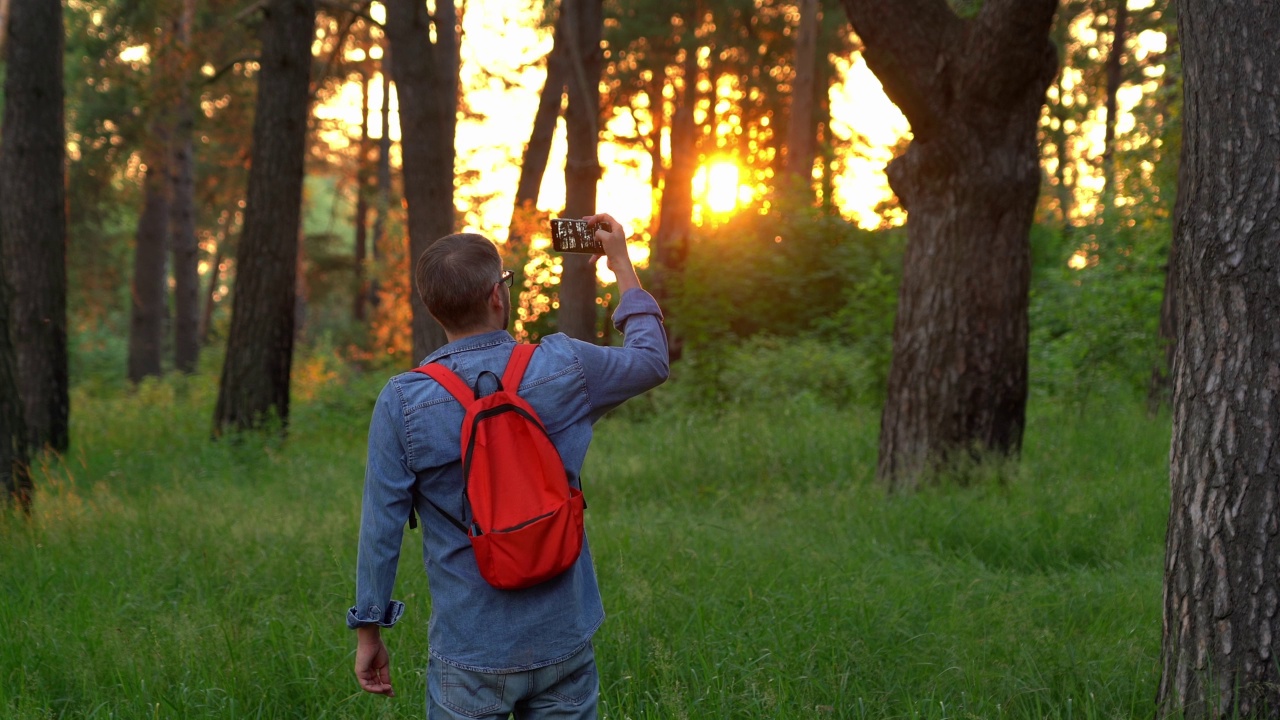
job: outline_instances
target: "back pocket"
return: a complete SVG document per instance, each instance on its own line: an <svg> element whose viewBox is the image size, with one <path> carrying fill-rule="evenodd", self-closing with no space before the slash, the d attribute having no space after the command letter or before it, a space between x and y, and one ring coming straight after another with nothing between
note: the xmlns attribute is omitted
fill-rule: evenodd
<svg viewBox="0 0 1280 720"><path fill-rule="evenodd" d="M502 698L505 687L505 675L474 672L459 669L446 663L441 663L441 678L442 704L455 712L471 717L480 717L493 714L502 707Z"/></svg>

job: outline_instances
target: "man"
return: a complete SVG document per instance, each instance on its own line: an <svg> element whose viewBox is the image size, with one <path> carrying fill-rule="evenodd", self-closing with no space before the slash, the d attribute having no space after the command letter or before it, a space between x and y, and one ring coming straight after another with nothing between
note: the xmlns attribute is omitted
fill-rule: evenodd
<svg viewBox="0 0 1280 720"><path fill-rule="evenodd" d="M404 526L414 508L422 520L425 561L432 599L429 638L427 718L443 718L595 718L599 691L591 639L604 615L589 547L585 539L578 560L561 575L523 590L498 590L482 579L468 537L441 514L465 517L460 451L463 408L437 381L417 372L392 377L380 395L371 420L358 557L356 602L346 621L359 635L354 671L364 691L393 696L388 654L379 632L399 620L405 605L391 598ZM621 297L613 320L625 337L624 347L601 347L557 334L541 339L518 392L538 413L563 461L570 484L581 489L579 476L592 435L592 425L613 407L663 382L668 374L668 355L659 306L641 287L630 260L621 224L605 213L584 219L607 222L612 231L597 230ZM446 332L449 343L423 361L441 363L482 394L493 392L516 343L509 333L511 272L503 272L494 244L477 234L455 234L436 241L422 254L414 274L424 304Z"/></svg>

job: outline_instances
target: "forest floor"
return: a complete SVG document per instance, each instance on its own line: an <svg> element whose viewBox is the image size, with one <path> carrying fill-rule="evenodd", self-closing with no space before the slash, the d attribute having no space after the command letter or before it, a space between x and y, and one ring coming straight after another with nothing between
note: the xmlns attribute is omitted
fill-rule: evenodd
<svg viewBox="0 0 1280 720"><path fill-rule="evenodd" d="M873 482L878 415L864 408L834 408L806 398L783 406L625 412L600 423L584 475L590 536L608 617L597 638L603 718L1150 718L1158 679L1163 541L1168 499L1168 417L1148 419L1136 405L1073 407L1033 400L1022 462L1016 467L970 469L963 480L909 495L888 495ZM407 531L396 596L409 604L404 619L387 637L397 698L363 695L351 675L355 637L343 625L351 604L367 422L380 377L322 373L298 382L288 438L209 440L216 376L173 377L124 393L79 386L73 396L73 449L65 458L41 463L34 517L0 517L0 718L422 718L429 595L416 531Z"/></svg>

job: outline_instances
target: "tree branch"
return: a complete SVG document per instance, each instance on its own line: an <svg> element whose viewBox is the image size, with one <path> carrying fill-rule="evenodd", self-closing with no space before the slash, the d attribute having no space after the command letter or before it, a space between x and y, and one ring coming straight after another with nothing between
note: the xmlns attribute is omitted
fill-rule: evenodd
<svg viewBox="0 0 1280 720"><path fill-rule="evenodd" d="M225 74L234 68L237 64L248 62L260 62L260 56L256 54L251 55L244 55L238 56L226 63L213 74L204 81L205 85L213 84Z"/></svg>

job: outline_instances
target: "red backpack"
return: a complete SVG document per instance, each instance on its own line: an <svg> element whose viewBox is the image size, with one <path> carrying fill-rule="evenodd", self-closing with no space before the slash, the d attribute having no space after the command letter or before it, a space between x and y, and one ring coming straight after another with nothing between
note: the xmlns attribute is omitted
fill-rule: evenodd
<svg viewBox="0 0 1280 720"><path fill-rule="evenodd" d="M461 453L464 481L463 507L471 519L458 520L433 503L436 509L469 537L482 577L494 587L511 590L529 587L555 577L573 565L582 549L584 500L580 491L569 485L562 459L533 408L516 393L537 345L516 345L495 393L482 397L453 372L436 362L414 369L437 380L466 410L461 432Z"/></svg>

